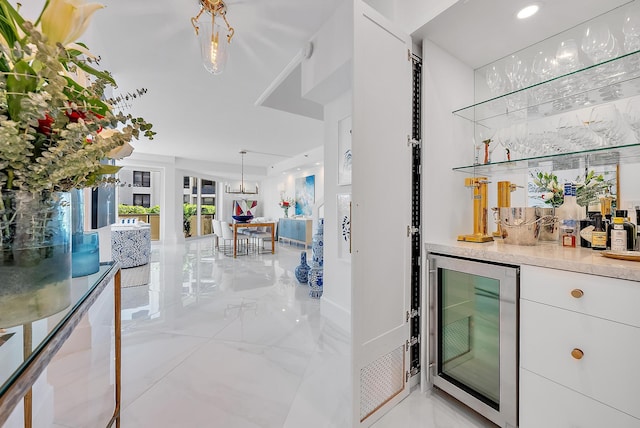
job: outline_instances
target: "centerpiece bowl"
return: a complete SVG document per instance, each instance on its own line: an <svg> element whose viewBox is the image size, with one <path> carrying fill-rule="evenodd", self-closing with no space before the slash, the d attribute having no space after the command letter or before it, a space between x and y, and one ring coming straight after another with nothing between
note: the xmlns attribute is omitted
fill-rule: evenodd
<svg viewBox="0 0 640 428"><path fill-rule="evenodd" d="M232 215L232 217L236 222L243 223L247 223L255 216L251 215Z"/></svg>

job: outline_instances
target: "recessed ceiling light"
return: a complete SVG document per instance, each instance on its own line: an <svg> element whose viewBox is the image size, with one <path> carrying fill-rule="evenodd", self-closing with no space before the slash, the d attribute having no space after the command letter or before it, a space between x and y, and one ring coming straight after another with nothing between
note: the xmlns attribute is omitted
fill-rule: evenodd
<svg viewBox="0 0 640 428"><path fill-rule="evenodd" d="M517 18L521 19L525 19L530 17L537 13L539 9L539 5L535 4L532 4L521 9L517 14Z"/></svg>

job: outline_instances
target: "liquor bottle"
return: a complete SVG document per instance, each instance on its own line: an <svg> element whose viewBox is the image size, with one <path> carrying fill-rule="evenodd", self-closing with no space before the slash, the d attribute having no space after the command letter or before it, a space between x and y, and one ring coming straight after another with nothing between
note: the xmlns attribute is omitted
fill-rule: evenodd
<svg viewBox="0 0 640 428"><path fill-rule="evenodd" d="M595 214L594 217L594 230L592 231L592 235L591 246L593 250L605 250L607 247L607 233L604 228L601 214Z"/></svg>
<svg viewBox="0 0 640 428"><path fill-rule="evenodd" d="M637 231L635 249L636 251L640 251L640 227L638 227L640 224L640 208L639 210L637 206L636 208L636 221Z"/></svg>
<svg viewBox="0 0 640 428"><path fill-rule="evenodd" d="M613 224L610 228L609 234L610 246L611 251L624 251L627 249L628 233L624 226L624 218L620 217L614 217Z"/></svg>
<svg viewBox="0 0 640 428"><path fill-rule="evenodd" d="M558 220L559 228L561 236L560 243L564 246L568 246L575 247L575 238L577 235L576 214L577 210L576 209L577 205L575 201L575 197L572 192L572 183L566 182L564 185L563 204L559 207L556 208L555 213ZM568 236L572 235L573 239Z"/></svg>
<svg viewBox="0 0 640 428"><path fill-rule="evenodd" d="M574 218L578 223L580 219L581 220L586 218L586 212L585 207L581 207L577 202L577 187L576 183L571 183L571 197L570 202L571 206L574 211Z"/></svg>

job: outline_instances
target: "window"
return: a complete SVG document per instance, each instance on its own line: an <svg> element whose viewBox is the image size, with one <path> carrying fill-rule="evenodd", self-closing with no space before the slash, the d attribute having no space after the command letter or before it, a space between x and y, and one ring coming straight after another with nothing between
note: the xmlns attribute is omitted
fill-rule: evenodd
<svg viewBox="0 0 640 428"><path fill-rule="evenodd" d="M209 180L201 179L201 194L206 194L208 195L215 194L215 182L211 180Z"/></svg>
<svg viewBox="0 0 640 428"><path fill-rule="evenodd" d="M209 197L202 197L201 200L201 204L204 205L215 205L215 198Z"/></svg>
<svg viewBox="0 0 640 428"><path fill-rule="evenodd" d="M141 206L147 208L151 207L150 200L150 195L148 194L135 194L134 192L133 197L133 205L136 206Z"/></svg>
<svg viewBox="0 0 640 428"><path fill-rule="evenodd" d="M183 181L183 188L188 189L190 188L190 177L188 176L184 176Z"/></svg>
<svg viewBox="0 0 640 428"><path fill-rule="evenodd" d="M151 187L150 178L150 172L148 171L133 171L133 181L134 187Z"/></svg>

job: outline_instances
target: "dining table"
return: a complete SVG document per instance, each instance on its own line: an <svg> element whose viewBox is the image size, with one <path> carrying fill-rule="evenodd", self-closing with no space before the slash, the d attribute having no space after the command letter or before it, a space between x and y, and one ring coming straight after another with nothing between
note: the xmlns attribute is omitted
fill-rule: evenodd
<svg viewBox="0 0 640 428"><path fill-rule="evenodd" d="M242 228L246 228L269 227L271 234L271 253L274 254L275 252L275 222L249 222L245 223L237 222L233 224L233 257L236 258L237 256L237 240L238 230Z"/></svg>

